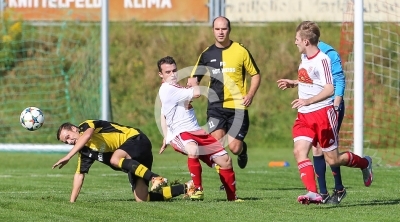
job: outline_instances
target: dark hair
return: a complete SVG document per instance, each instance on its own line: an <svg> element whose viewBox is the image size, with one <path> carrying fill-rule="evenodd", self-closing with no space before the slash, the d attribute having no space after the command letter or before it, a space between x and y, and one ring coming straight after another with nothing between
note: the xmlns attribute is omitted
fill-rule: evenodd
<svg viewBox="0 0 400 222"><path fill-rule="evenodd" d="M175 64L176 66L176 63L174 59L172 58L174 57L168 56L165 57L160 59L157 63L158 69L160 73L162 71L161 66L163 64L172 64L170 65Z"/></svg>
<svg viewBox="0 0 400 222"><path fill-rule="evenodd" d="M231 27L230 20L227 18L223 16L219 16L219 17L214 18L212 25L212 28L214 28L214 24L216 20L216 19L220 18L224 18L227 22L228 23L228 27L229 31L231 31Z"/></svg>
<svg viewBox="0 0 400 222"><path fill-rule="evenodd" d="M72 126L73 127L79 128L78 127L68 122L64 123L59 127L59 128L57 132L57 140L60 140L60 134L63 129L70 130L72 130Z"/></svg>

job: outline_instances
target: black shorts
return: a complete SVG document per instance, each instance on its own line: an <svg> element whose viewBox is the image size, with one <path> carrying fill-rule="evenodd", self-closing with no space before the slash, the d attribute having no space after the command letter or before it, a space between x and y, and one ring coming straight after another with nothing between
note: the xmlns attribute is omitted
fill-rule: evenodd
<svg viewBox="0 0 400 222"><path fill-rule="evenodd" d="M232 137L241 141L243 141L247 134L249 127L249 118L247 110L235 109L230 109L218 107L209 107L207 111L207 122L208 132L211 133L216 130L221 129L225 130L226 133Z"/></svg>
<svg viewBox="0 0 400 222"><path fill-rule="evenodd" d="M128 154L132 159L137 161L141 164L145 166L150 170L151 170L153 161L152 146L151 142L145 134L142 133L137 136L133 137L129 139L124 143L123 143L119 149L121 149L128 153ZM134 174L128 173L128 178L132 188L132 190L134 190L136 185L136 181L139 177L135 176ZM146 181L146 183L148 186L150 181Z"/></svg>

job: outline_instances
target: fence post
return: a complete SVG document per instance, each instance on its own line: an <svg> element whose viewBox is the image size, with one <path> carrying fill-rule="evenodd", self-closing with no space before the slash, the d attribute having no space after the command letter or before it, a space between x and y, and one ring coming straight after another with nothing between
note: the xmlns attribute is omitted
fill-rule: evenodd
<svg viewBox="0 0 400 222"><path fill-rule="evenodd" d="M221 16L225 16L225 8L226 6L225 1L227 0L209 0L209 3L207 4L209 8L209 24L212 25L212 22L216 17Z"/></svg>
<svg viewBox="0 0 400 222"><path fill-rule="evenodd" d="M4 2L4 0L0 0L0 16L3 17L3 13L5 8L7 4L8 3Z"/></svg>

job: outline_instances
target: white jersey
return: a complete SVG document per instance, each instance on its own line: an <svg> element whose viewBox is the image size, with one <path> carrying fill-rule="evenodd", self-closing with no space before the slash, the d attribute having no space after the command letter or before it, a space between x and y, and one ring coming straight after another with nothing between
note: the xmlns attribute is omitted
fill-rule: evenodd
<svg viewBox="0 0 400 222"><path fill-rule="evenodd" d="M166 120L167 129L167 135L165 135L167 144L178 135L183 132L187 132L194 131L201 129L196 118L194 109L190 103L193 96L193 88L185 88L176 84L164 83L160 86L159 95L161 102L161 114L165 116Z"/></svg>
<svg viewBox="0 0 400 222"><path fill-rule="evenodd" d="M304 53L301 57L302 60L298 70L298 94L300 99L308 99L317 95L323 90L326 84L333 84L333 77L331 71L331 63L330 59L327 55L320 51L314 56L308 59ZM298 109L298 112L303 113L307 113L315 111L333 104L331 97L331 95L324 100L307 106L304 106Z"/></svg>

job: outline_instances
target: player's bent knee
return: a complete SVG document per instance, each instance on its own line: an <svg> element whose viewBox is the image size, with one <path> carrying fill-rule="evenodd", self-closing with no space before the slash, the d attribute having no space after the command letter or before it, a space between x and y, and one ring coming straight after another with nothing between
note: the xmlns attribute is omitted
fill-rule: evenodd
<svg viewBox="0 0 400 222"><path fill-rule="evenodd" d="M110 162L114 167L119 167L119 163L120 159L118 158L112 158L111 157Z"/></svg>
<svg viewBox="0 0 400 222"><path fill-rule="evenodd" d="M312 148L313 156L322 156L323 154L323 152L321 148L315 147L313 146Z"/></svg>
<svg viewBox="0 0 400 222"><path fill-rule="evenodd" d="M325 157L325 160L328 165L331 166L335 167L336 166L340 166L340 163L338 159L328 158Z"/></svg>
<svg viewBox="0 0 400 222"><path fill-rule="evenodd" d="M220 166L220 167L224 169L228 169L232 168L232 161L231 157L227 154L220 156L213 159L214 162Z"/></svg>
<svg viewBox="0 0 400 222"><path fill-rule="evenodd" d="M241 146L233 145L229 145L229 148L234 155L239 155L241 151Z"/></svg>

